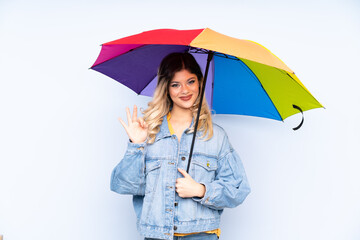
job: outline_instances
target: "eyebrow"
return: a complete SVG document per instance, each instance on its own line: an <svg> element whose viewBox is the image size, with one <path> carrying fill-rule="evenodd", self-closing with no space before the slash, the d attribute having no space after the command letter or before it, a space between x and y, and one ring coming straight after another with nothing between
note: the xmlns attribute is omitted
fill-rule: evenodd
<svg viewBox="0 0 360 240"><path fill-rule="evenodd" d="M192 77L186 80L187 81L194 79L196 78L194 77ZM173 81L173 80L169 83L180 83L177 81Z"/></svg>

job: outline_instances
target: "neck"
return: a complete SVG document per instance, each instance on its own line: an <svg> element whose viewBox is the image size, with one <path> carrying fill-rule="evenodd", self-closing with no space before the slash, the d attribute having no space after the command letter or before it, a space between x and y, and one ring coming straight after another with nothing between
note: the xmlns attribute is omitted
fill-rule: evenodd
<svg viewBox="0 0 360 240"><path fill-rule="evenodd" d="M185 109L174 106L172 110L171 111L171 116L172 120L174 120L184 122L191 122L192 120L192 113L190 109Z"/></svg>

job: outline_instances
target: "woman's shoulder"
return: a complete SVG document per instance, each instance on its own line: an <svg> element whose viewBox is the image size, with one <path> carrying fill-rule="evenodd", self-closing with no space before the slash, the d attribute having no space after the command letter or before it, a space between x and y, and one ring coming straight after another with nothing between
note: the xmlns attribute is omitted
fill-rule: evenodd
<svg viewBox="0 0 360 240"><path fill-rule="evenodd" d="M212 121L213 128L213 132L214 136L221 138L223 138L227 137L227 134L224 128L217 124L213 122Z"/></svg>
<svg viewBox="0 0 360 240"><path fill-rule="evenodd" d="M219 125L213 122L213 139L217 146L219 147L220 155L224 155L228 153L229 152L233 151L233 148L229 140L229 138L225 129Z"/></svg>

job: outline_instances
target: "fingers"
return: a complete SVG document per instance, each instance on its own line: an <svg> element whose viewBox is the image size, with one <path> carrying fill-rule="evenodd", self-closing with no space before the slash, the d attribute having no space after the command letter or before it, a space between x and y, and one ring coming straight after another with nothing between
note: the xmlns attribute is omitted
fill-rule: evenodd
<svg viewBox="0 0 360 240"><path fill-rule="evenodd" d="M148 127L148 124L144 121L144 126L147 130Z"/></svg>
<svg viewBox="0 0 360 240"><path fill-rule="evenodd" d="M129 125L132 123L130 115L130 111L128 107L126 107L127 120Z"/></svg>
<svg viewBox="0 0 360 240"><path fill-rule="evenodd" d="M137 107L138 106L134 105L133 112L132 120L134 123L137 119Z"/></svg>
<svg viewBox="0 0 360 240"><path fill-rule="evenodd" d="M144 122L143 118L139 118L138 120L140 124L140 126L144 128Z"/></svg>
<svg viewBox="0 0 360 240"><path fill-rule="evenodd" d="M178 168L178 170L185 178L189 176L189 175L185 170Z"/></svg>
<svg viewBox="0 0 360 240"><path fill-rule="evenodd" d="M128 131L128 127L124 121L119 117L118 119L126 131L127 133Z"/></svg>
<svg viewBox="0 0 360 240"><path fill-rule="evenodd" d="M147 129L148 128L148 124L146 123L142 117L140 117L139 119L138 117L139 124L140 122L141 127Z"/></svg>
<svg viewBox="0 0 360 240"><path fill-rule="evenodd" d="M175 190L178 192L181 188L182 190L182 184L181 179L177 179L175 185Z"/></svg>
<svg viewBox="0 0 360 240"><path fill-rule="evenodd" d="M178 168L178 171L185 177L184 173L182 169Z"/></svg>
<svg viewBox="0 0 360 240"><path fill-rule="evenodd" d="M141 126L143 128L147 128L148 126L148 125L144 120L143 118L138 118L137 115L137 107L135 104L134 107L132 117L131 115L129 107L126 107L126 112L128 124L129 127L132 123L138 122Z"/></svg>
<svg viewBox="0 0 360 240"><path fill-rule="evenodd" d="M185 181L185 178L181 178L177 179L175 186L175 191L177 192L179 196L183 198L188 197L190 197L190 195L188 195L188 190L189 192L187 185Z"/></svg>

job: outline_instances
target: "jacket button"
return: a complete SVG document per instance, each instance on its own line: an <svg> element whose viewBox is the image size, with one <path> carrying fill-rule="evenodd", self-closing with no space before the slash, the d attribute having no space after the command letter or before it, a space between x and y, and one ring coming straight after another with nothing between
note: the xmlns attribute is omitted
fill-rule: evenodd
<svg viewBox="0 0 360 240"><path fill-rule="evenodd" d="M176 202L175 201L174 206L178 206L178 203Z"/></svg>
<svg viewBox="0 0 360 240"><path fill-rule="evenodd" d="M174 226L174 230L177 230L177 226Z"/></svg>
<svg viewBox="0 0 360 240"><path fill-rule="evenodd" d="M181 160L185 160L187 158L183 156L182 158L181 156Z"/></svg>

